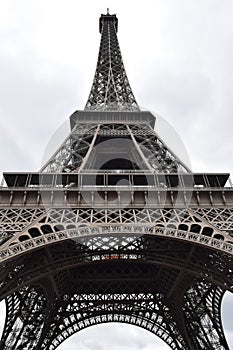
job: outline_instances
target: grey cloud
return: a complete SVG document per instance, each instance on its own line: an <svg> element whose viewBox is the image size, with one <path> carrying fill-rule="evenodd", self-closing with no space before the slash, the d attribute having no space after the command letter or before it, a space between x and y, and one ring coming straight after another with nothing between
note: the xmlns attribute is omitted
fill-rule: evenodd
<svg viewBox="0 0 233 350"><path fill-rule="evenodd" d="M157 337L151 333L147 331L141 329L135 326L131 326L126 324L111 323L111 324L98 325L82 331L76 335L71 337L69 341L70 346L69 350L72 350L78 348L81 350L106 350L111 348L111 350L118 350L122 349L129 350L153 350L156 346L156 349L161 350L167 350L170 348L165 344ZM59 350L66 349L65 344L60 346Z"/></svg>

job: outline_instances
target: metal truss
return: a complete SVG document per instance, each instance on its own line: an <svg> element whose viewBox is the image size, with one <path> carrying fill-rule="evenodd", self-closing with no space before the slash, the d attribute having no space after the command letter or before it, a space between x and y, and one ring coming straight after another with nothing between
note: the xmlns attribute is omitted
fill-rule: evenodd
<svg viewBox="0 0 233 350"><path fill-rule="evenodd" d="M99 170L98 167L93 169L93 159L95 159L103 157L97 140L102 137L103 140L116 139L114 147L120 152L121 140L127 144L128 151L125 155L125 159L130 159L135 165L135 170L153 171L157 173L167 173L188 172L187 166L166 146L162 140L156 133L150 125L146 124L139 125L114 123L115 124L78 124L65 140L57 151L43 167L40 171L47 172L79 172L83 170ZM106 148L110 143L106 141ZM130 156L129 149L132 151ZM98 164L97 160L94 164Z"/></svg>
<svg viewBox="0 0 233 350"><path fill-rule="evenodd" d="M101 45L93 85L84 111L77 111L70 118L72 131L63 143L38 173L22 174L5 174L6 187L0 187L0 300L6 300L6 320L0 344L0 350L54 350L71 335L86 327L105 322L123 322L139 326L153 333L175 350L229 350L224 334L221 321L221 305L224 292L233 290L233 189L226 187L229 174L193 174L183 162L167 147L154 130L155 119L150 112L140 111L129 84L123 64L117 38L117 17L108 13L100 17Z"/></svg>
<svg viewBox="0 0 233 350"><path fill-rule="evenodd" d="M233 232L232 233L233 223L233 209L225 207L226 208L201 208L195 209L195 213L203 218L203 219L219 228L221 230L227 231L232 238Z"/></svg>
<svg viewBox="0 0 233 350"><path fill-rule="evenodd" d="M45 245L15 259L2 270L1 298L6 297L8 313L2 340L2 349L54 349L68 337L81 329L98 323L117 321L138 325L152 332L161 338L173 349L203 349L203 343L206 349L228 349L222 330L220 308L224 288L232 289L232 264L228 257L203 247L165 237L155 237L151 235L119 234L106 232L101 235L97 232L91 236L85 236L80 239L71 239ZM222 276L223 268L229 277Z"/></svg>
<svg viewBox="0 0 233 350"><path fill-rule="evenodd" d="M96 70L93 83L89 97L85 107L86 110L123 110L130 111L139 110L137 103L129 83L123 63L117 37L117 31L118 21L115 15L108 15L102 15L100 19L100 24L101 40Z"/></svg>
<svg viewBox="0 0 233 350"><path fill-rule="evenodd" d="M190 341L194 349L206 349L208 350L217 349L221 350L229 348L223 335L223 330L220 315L220 305L223 294L221 289L207 284L203 282L199 282L195 287L192 286L186 293L184 297L185 305L184 310Z"/></svg>
<svg viewBox="0 0 233 350"><path fill-rule="evenodd" d="M52 209L46 212L40 211L38 213L39 220L32 221L32 217L29 216L28 222L24 223L25 229L21 228L20 232L12 233L11 220L17 217L19 210L15 209L16 215L13 215L14 209L1 211L4 219L0 224L0 228L8 239L1 247L0 252L0 258L2 261L29 250L54 242L69 239L73 239L85 236L91 236L96 233L104 233L108 232L123 233L123 232L161 236L170 237L203 245L233 254L232 244L233 240L231 233L232 221L227 225L230 232L220 230L217 226L212 224L190 209L114 209L116 210L104 209L100 210L94 209L81 209L70 208L66 209ZM15 227L19 228L25 218L18 217L18 222L14 223ZM33 212L25 209L22 214L28 213Z"/></svg>
<svg viewBox="0 0 233 350"><path fill-rule="evenodd" d="M42 289L35 286L33 287L25 287L10 295L6 299L7 316L5 324L5 330L2 338L0 344L1 349L5 349L30 350L34 348L37 341L41 336L44 323L44 318L46 307L46 299Z"/></svg>
<svg viewBox="0 0 233 350"><path fill-rule="evenodd" d="M46 164L43 166L42 171L47 172L67 172L76 171L80 168L81 164L89 149L97 130L98 126L91 124L84 124L75 127L65 140L60 147Z"/></svg>
<svg viewBox="0 0 233 350"><path fill-rule="evenodd" d="M41 215L45 213L45 209L38 209L40 208L35 209L19 208L21 209L12 208L10 209L0 209L0 246L1 246L12 237L14 237L16 232L20 232L30 224L40 217Z"/></svg>
<svg viewBox="0 0 233 350"><path fill-rule="evenodd" d="M83 294L63 295L58 302L51 305L49 316L48 314L47 336L43 341L39 340L45 324L45 318L41 309L45 306L43 294L39 295L34 293L33 297L34 305L26 305L24 311L25 319L18 319L17 314L23 306L19 303L18 296L20 295L26 304L28 295L23 290L16 293L7 300L10 313L7 320L8 322L5 334L9 335L6 339L2 339L2 344L10 349L55 349L67 338L78 331L96 324L110 322L120 322L132 324L146 329L157 335L161 338L174 349L178 347L185 349L184 343L180 333L176 328L175 323L170 314L169 309L164 303L164 297L159 294L154 295L150 294L104 294L100 293L90 294ZM22 324L28 316L27 323L32 322L23 329ZM14 307L15 311L11 312Z"/></svg>

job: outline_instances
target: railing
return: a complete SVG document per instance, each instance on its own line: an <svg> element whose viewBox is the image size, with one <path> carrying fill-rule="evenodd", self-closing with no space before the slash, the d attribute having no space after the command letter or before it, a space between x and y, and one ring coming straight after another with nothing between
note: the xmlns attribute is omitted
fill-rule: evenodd
<svg viewBox="0 0 233 350"><path fill-rule="evenodd" d="M158 173L147 170L88 170L69 173L5 173L1 183L1 188L20 188L24 189L31 188L36 188L40 189L47 188L67 188L72 187L76 188L91 187L134 187L148 187L168 189L172 189L176 188L181 189L197 189L195 190L209 189L232 188L233 186L228 174L214 174L182 173Z"/></svg>

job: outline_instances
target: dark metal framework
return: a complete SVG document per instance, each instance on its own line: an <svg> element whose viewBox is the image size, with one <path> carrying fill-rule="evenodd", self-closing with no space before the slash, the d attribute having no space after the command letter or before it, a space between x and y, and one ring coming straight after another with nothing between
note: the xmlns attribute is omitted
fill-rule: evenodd
<svg viewBox="0 0 233 350"><path fill-rule="evenodd" d="M4 185L0 189L0 300L5 299L7 311L5 325L0 344L0 350L53 350L73 334L86 327L105 322L124 322L142 327L158 336L174 350L229 350L221 323L221 304L224 291L233 291L233 189L229 182L229 174L194 174L166 145L154 130L155 117L151 113L140 111L130 88L123 65L116 36L117 26L117 16L108 14L100 17L101 44L95 78L85 111L77 111L71 117L71 132L59 148L38 173L4 173Z"/></svg>
<svg viewBox="0 0 233 350"><path fill-rule="evenodd" d="M118 21L116 15L109 15L111 14L104 15L102 14L99 21L99 30L101 34L101 40L97 66L92 87L85 109L88 110L119 110L119 109L132 111L135 110L139 110L137 103L129 83L123 63L117 37Z"/></svg>

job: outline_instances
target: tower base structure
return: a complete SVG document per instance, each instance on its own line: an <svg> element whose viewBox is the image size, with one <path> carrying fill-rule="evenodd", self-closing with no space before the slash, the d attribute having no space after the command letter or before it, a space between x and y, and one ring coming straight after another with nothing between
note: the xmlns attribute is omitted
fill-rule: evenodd
<svg viewBox="0 0 233 350"><path fill-rule="evenodd" d="M153 128L154 118L149 112L84 112L71 115L72 132L53 156L39 173L4 173L5 185L0 191L1 202L0 223L2 240L0 253L1 271L1 282L0 297L6 300L7 314L0 349L52 350L77 331L95 324L107 322L124 322L145 328L164 340L173 349L225 349L229 349L224 336L221 320L221 304L224 291L232 291L233 251L231 232L233 217L233 189L226 186L229 174L197 174L189 172L162 172L162 166L167 163L182 168L182 164L173 163L172 155L160 141ZM125 141L130 147L127 157L121 152ZM118 169L119 164L126 164L127 169ZM88 147L82 147L85 139Z"/></svg>

